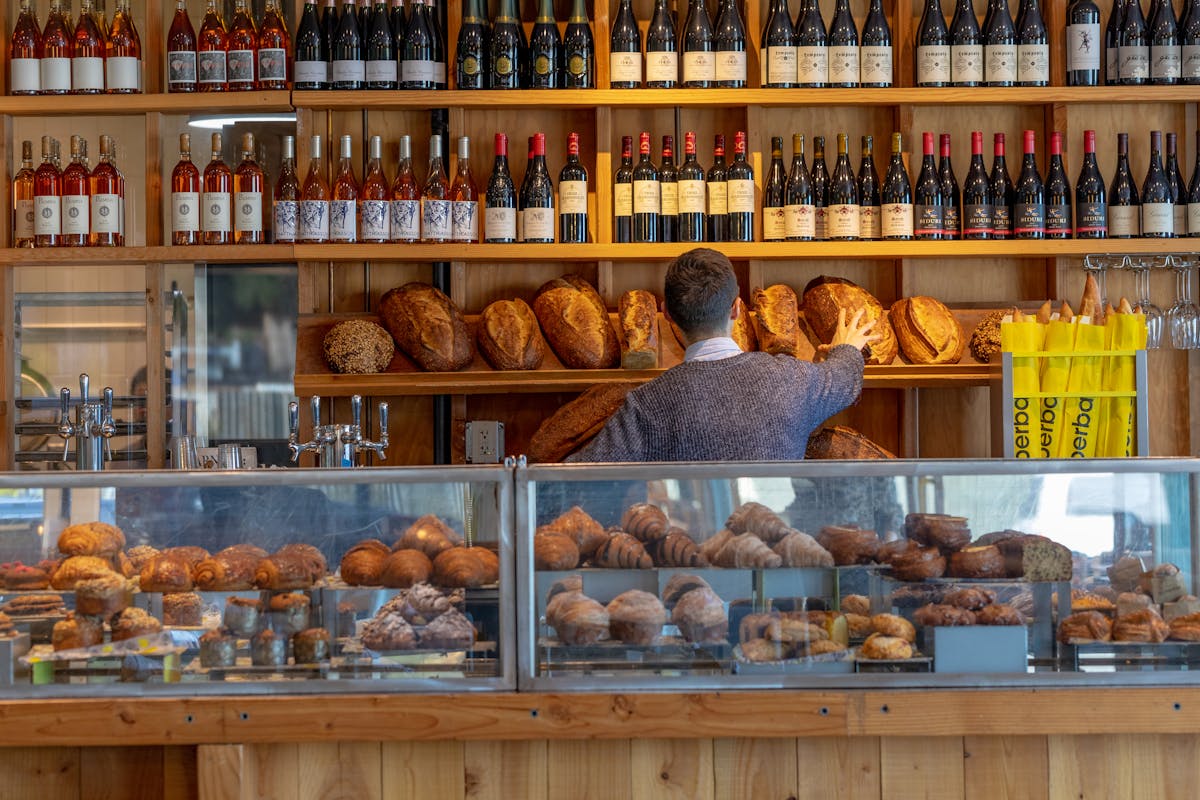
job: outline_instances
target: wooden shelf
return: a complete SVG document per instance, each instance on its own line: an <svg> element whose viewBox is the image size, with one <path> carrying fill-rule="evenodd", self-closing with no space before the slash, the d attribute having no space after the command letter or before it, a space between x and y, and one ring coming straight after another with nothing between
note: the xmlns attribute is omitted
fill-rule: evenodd
<svg viewBox="0 0 1200 800"><path fill-rule="evenodd" d="M290 262L294 260L293 249L290 245L225 245L185 247L165 246L106 248L97 247L59 248L14 248L0 249L0 264L14 264L20 266L78 264L84 265L99 264L192 263L239 263Z"/></svg>
<svg viewBox="0 0 1200 800"><path fill-rule="evenodd" d="M156 112L179 114L262 113L286 113L294 110L288 90L245 92L96 95L36 96L0 96L0 113L15 116L52 116L123 115Z"/></svg>

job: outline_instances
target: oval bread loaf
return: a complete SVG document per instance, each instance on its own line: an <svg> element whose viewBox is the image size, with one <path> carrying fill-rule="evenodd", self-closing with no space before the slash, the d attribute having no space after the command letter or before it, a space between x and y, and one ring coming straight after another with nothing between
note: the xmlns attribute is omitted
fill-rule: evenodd
<svg viewBox="0 0 1200 800"><path fill-rule="evenodd" d="M449 297L435 287L424 283L412 282L385 292L380 301L379 312L384 326L395 340L397 345L424 370L441 372L461 370L473 360L474 352L470 334L461 311Z"/></svg>
<svg viewBox="0 0 1200 800"><path fill-rule="evenodd" d="M566 367L576 369L596 369L616 367L619 363L620 347L603 301L592 285L578 275L569 274L560 278L552 279L539 288L532 307L552 349Z"/></svg>
<svg viewBox="0 0 1200 800"><path fill-rule="evenodd" d="M524 300L518 298L511 300L498 300L485 307L480 315L476 332L478 348L488 362L497 370L534 370L541 366L545 351L545 344L535 313Z"/></svg>
<svg viewBox="0 0 1200 800"><path fill-rule="evenodd" d="M899 300L892 306L890 316L902 352L909 361L916 364L937 364L956 363L961 359L966 341L966 337L961 325L946 306L934 298L926 296L915 296Z"/></svg>
<svg viewBox="0 0 1200 800"><path fill-rule="evenodd" d="M839 309L845 308L847 321L853 318L855 312L860 308L866 309L862 322L873 320L877 323L871 333L882 337L869 345L870 353L866 360L866 364L881 365L891 364L897 354L898 348L895 332L881 303L865 289L846 279L826 276L821 276L808 283L803 291L803 311L808 324L823 344L829 344L836 330Z"/></svg>

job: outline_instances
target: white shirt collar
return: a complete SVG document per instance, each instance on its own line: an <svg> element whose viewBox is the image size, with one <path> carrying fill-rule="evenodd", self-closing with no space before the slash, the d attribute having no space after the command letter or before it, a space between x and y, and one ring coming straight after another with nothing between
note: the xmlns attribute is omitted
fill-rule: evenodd
<svg viewBox="0 0 1200 800"><path fill-rule="evenodd" d="M699 361L714 361L724 359L741 354L742 350L731 337L715 337L694 342L685 349L684 362Z"/></svg>

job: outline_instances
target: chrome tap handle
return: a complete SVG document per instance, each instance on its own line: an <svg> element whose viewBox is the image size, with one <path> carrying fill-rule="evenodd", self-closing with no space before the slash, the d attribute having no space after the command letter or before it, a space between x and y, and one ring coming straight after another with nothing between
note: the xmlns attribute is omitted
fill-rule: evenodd
<svg viewBox="0 0 1200 800"><path fill-rule="evenodd" d="M64 462L68 460L70 439L75 433L75 428L71 422L70 417L70 390L64 386L60 392L60 416L57 434L64 439L63 455L62 459Z"/></svg>
<svg viewBox="0 0 1200 800"><path fill-rule="evenodd" d="M386 450L389 445L388 423L389 419L389 407L387 402L381 401L378 405L380 437L378 443L363 438L358 445L360 450L370 450L376 453L382 460L386 460Z"/></svg>
<svg viewBox="0 0 1200 800"><path fill-rule="evenodd" d="M353 435L356 440L361 440L362 397L356 394L351 396L352 421Z"/></svg>
<svg viewBox="0 0 1200 800"><path fill-rule="evenodd" d="M89 401L89 394L90 378L87 373L81 373L79 378L80 382L81 396L80 401L81 405L86 407Z"/></svg>
<svg viewBox="0 0 1200 800"><path fill-rule="evenodd" d="M298 403L294 401L288 403L289 432L288 441L288 448L291 453L293 463L297 461L301 451L299 443L299 418Z"/></svg>
<svg viewBox="0 0 1200 800"><path fill-rule="evenodd" d="M106 438L112 437L116 433L115 424L113 417L113 401L114 395L112 387L106 387L103 391L103 415L100 425L100 435Z"/></svg>
<svg viewBox="0 0 1200 800"><path fill-rule="evenodd" d="M321 426L321 404L320 397L315 395L310 398L311 405L312 425L315 433Z"/></svg>

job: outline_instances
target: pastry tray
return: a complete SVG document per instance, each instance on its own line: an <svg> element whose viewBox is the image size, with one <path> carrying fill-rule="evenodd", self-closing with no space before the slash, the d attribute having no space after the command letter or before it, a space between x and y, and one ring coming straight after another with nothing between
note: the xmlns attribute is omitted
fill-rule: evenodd
<svg viewBox="0 0 1200 800"><path fill-rule="evenodd" d="M1060 661L1066 662L1065 668L1085 672L1142 671L1185 671L1200 670L1200 642L1169 640L1159 643L1112 641L1074 640L1070 643L1060 644Z"/></svg>
<svg viewBox="0 0 1200 800"><path fill-rule="evenodd" d="M555 672L584 673L602 672L607 673L652 672L663 673L682 672L726 673L733 657L729 643L690 643L677 636L662 635L651 645L628 644L620 641L605 641L584 645L565 645L555 638L543 637L538 640L538 648L542 674L548 675Z"/></svg>
<svg viewBox="0 0 1200 800"><path fill-rule="evenodd" d="M854 671L855 651L850 648L837 652L794 658L765 661L756 661L745 658L739 645L734 648L733 654L736 662L733 666L733 673L751 675L760 674L775 674L782 672L850 673Z"/></svg>

